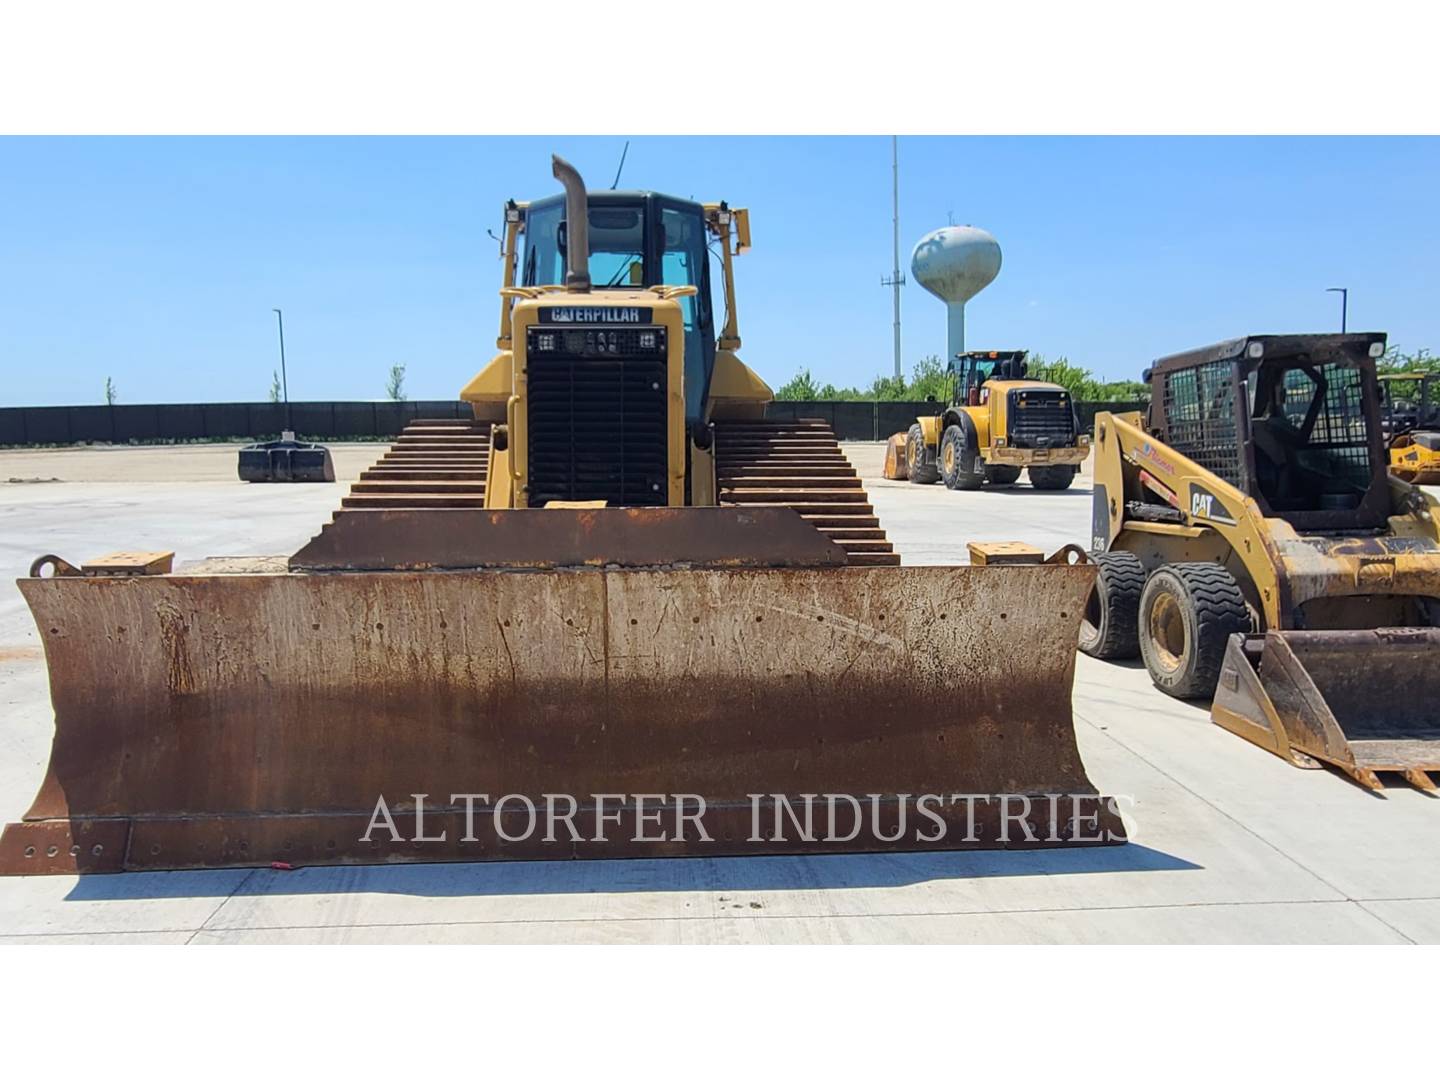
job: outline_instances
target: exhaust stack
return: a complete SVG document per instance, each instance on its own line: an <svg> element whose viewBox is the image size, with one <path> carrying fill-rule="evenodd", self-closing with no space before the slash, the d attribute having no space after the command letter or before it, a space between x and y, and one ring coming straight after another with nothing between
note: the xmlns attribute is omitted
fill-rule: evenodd
<svg viewBox="0 0 1440 1080"><path fill-rule="evenodd" d="M564 159L552 154L552 171L554 176L564 186L566 198L566 255L567 259L566 290L573 292L590 292L591 281L588 271L589 246L588 239L588 204L584 182L577 170Z"/></svg>

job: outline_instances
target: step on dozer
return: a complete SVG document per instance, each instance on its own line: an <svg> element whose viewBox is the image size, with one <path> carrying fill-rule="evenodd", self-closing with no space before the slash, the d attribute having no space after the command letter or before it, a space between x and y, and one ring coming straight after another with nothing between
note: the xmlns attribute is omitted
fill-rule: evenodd
<svg viewBox="0 0 1440 1080"><path fill-rule="evenodd" d="M1377 791L1388 774L1434 794L1440 755L1440 506L1431 495L1387 473L1375 364L1386 348L1384 334L1250 336L1161 360L1145 375L1153 391L1149 414L1098 414L1092 546L1100 569L1081 630L1081 650L1100 658L1142 657L1156 687L1177 697L1211 699L1213 721L1302 767L1332 766Z"/></svg>
<svg viewBox="0 0 1440 1080"><path fill-rule="evenodd" d="M464 390L475 420L412 424L314 539L289 558L217 559L171 573L164 553L136 553L77 567L47 556L19 583L44 639L57 726L50 763L32 810L0 835L0 871L11 874L337 863L959 849L1124 842L1118 809L1089 783L1077 748L1070 706L1076 626L1095 571L1088 563L902 568L831 432L820 423L766 424L767 387L738 360L730 256L749 241L743 211L636 193L585 193L572 169L556 161L568 197L509 207L500 355ZM664 267L707 268L709 242L720 247L728 312L718 343L687 332L681 299L692 297L691 326L710 327L709 290L667 280L644 238L657 236L677 254ZM569 221L565 262L538 256L514 283L516 238L553 255L561 222Z"/></svg>

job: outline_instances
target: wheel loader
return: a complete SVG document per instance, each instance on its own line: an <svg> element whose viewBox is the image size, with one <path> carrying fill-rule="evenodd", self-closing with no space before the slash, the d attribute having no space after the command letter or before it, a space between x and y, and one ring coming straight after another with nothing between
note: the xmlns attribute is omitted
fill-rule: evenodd
<svg viewBox="0 0 1440 1080"><path fill-rule="evenodd" d="M355 485L320 533L291 557L215 558L174 572L170 552L123 552L79 565L44 555L19 584L44 639L56 725L50 763L32 810L0 836L0 872L19 874L332 863L909 850L1124 842L1123 821L1088 781L1076 747L1070 704L1076 625L1095 570L1085 563L902 568L830 430L820 422L766 423L767 385L741 361L732 257L750 246L747 211L644 192L593 192L557 157L563 196L506 205L498 355L461 391L474 420L416 422Z"/></svg>
<svg viewBox="0 0 1440 1080"><path fill-rule="evenodd" d="M914 484L929 484L941 479L950 490L977 490L984 484L1007 487L1019 479L1022 469L1027 470L1032 487L1041 490L1067 490L1089 452L1089 436L1081 432L1069 392L1056 384L1029 379L1025 351L991 351L962 353L950 361L951 401L940 416L920 416L905 436L904 474ZM896 476L900 469L892 468L885 475Z"/></svg>
<svg viewBox="0 0 1440 1080"><path fill-rule="evenodd" d="M1387 438L1390 471L1399 478L1413 484L1431 485L1440 483L1440 404L1431 393L1439 376L1434 373L1406 372L1379 375L1383 401L1383 422Z"/></svg>
<svg viewBox="0 0 1440 1080"><path fill-rule="evenodd" d="M1213 721L1302 767L1334 766L1370 789L1381 790L1384 774L1398 774L1414 786L1433 793L1440 752L1440 506L1433 497L1388 473L1375 362L1385 349L1385 334L1252 335L1158 360L1143 376L1153 390L1149 413L1097 414L1092 547L1100 570L1082 621L1080 648L1106 660L1141 657L1156 687L1176 697L1211 699Z"/></svg>

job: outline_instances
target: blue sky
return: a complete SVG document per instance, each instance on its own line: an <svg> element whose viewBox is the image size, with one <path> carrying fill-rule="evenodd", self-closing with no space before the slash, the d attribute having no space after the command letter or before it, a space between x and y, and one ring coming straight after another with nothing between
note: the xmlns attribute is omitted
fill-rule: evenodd
<svg viewBox="0 0 1440 1080"><path fill-rule="evenodd" d="M569 156L594 188L610 185L625 137L409 138L7 138L0 150L0 404L98 404L110 375L123 402L263 400L277 359L273 307L284 307L292 400L381 398L390 364L405 363L410 398L450 398L494 352L499 264L486 228L497 228L503 200L552 194L548 152ZM901 137L902 262L922 234L953 219L993 231L1005 252L1000 278L968 306L967 343L1064 355L1108 378L1132 378L1155 356L1243 333L1338 329L1338 298L1326 286L1349 286L1351 329L1386 330L1401 348L1440 350L1440 140L1432 138L1263 138ZM890 292L878 283L890 266L890 138L633 138L622 184L751 207L755 248L737 262L744 358L775 386L806 365L820 380L862 385L892 367ZM944 349L944 305L912 282L903 292L904 364Z"/></svg>

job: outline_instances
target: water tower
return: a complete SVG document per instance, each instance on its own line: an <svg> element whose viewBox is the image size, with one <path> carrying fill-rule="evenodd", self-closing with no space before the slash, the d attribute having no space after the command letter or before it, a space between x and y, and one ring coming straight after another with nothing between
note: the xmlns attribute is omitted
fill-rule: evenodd
<svg viewBox="0 0 1440 1080"><path fill-rule="evenodd" d="M923 236L912 253L912 275L923 287L946 303L948 311L947 361L965 350L965 303L995 279L1001 268L1001 250L995 238L986 230L967 225L941 228Z"/></svg>

